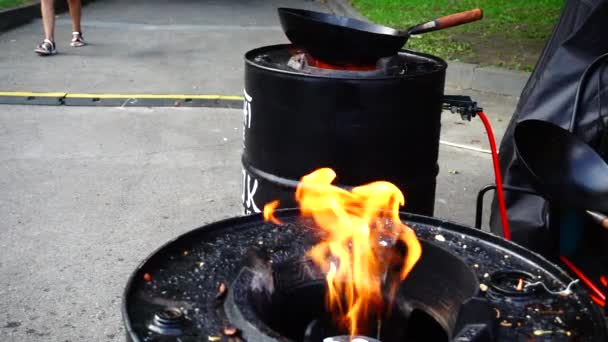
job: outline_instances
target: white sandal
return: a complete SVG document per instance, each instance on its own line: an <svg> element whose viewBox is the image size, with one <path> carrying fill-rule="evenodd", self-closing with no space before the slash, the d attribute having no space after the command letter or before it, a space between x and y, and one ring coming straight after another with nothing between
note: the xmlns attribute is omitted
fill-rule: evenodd
<svg viewBox="0 0 608 342"><path fill-rule="evenodd" d="M53 55L57 53L56 47L54 42L48 39L44 39L42 43L37 46L35 50L36 53L41 56L48 56Z"/></svg>
<svg viewBox="0 0 608 342"><path fill-rule="evenodd" d="M83 38L82 33L78 32L73 32L72 35L73 36L70 45L73 47L81 47L85 45L87 45L86 44Z"/></svg>

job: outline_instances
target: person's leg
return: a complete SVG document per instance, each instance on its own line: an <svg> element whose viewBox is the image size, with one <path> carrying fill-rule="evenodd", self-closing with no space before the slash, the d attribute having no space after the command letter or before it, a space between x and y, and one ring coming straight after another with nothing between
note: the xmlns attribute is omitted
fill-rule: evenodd
<svg viewBox="0 0 608 342"><path fill-rule="evenodd" d="M55 13L54 6L54 0L41 0L41 9L45 39L47 39L54 42Z"/></svg>
<svg viewBox="0 0 608 342"><path fill-rule="evenodd" d="M68 0L69 10L70 15L72 19L72 31L74 32L78 32L82 33L81 26L81 19L82 7L81 0Z"/></svg>
<svg viewBox="0 0 608 342"><path fill-rule="evenodd" d="M38 54L42 56L47 56L55 54L56 50L54 40L55 17L54 4L54 0L41 0L41 10L43 22L44 35L45 37L42 43L38 45L34 51Z"/></svg>
<svg viewBox="0 0 608 342"><path fill-rule="evenodd" d="M81 0L68 0L69 9L70 15L72 19L72 30L73 34L71 43L70 45L74 47L79 47L85 45L82 33L81 23L82 7Z"/></svg>

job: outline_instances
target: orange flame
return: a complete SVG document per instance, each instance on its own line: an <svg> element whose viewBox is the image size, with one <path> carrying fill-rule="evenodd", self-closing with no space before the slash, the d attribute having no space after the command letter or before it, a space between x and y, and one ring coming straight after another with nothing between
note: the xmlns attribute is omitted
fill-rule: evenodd
<svg viewBox="0 0 608 342"><path fill-rule="evenodd" d="M311 258L326 274L328 308L333 312L337 322L349 331L352 337L361 332L370 313L379 317L385 309L389 308L399 281L405 279L420 257L422 252L420 244L413 230L402 223L399 217L399 207L405 204L404 196L396 186L388 182L380 181L353 188L351 192L332 185L336 175L332 169L323 168L303 177L296 191L296 197L303 215L310 215L326 235L323 240L312 248L308 253ZM399 241L403 242L407 248L405 255L399 255L390 248L385 248L382 241L392 245ZM399 267L399 279L395 279L389 284L385 284L389 270L396 265ZM383 302L385 285L389 286L388 307Z"/></svg>
<svg viewBox="0 0 608 342"><path fill-rule="evenodd" d="M276 209L280 203L278 200L276 200L266 204L264 207L263 214L265 221L270 221L276 224L281 224L280 220L278 220L274 214L274 213Z"/></svg>

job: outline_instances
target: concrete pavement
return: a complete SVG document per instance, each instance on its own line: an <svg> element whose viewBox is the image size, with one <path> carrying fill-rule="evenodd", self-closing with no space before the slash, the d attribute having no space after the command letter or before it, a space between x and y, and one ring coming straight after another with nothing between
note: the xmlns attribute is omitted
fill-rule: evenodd
<svg viewBox="0 0 608 342"><path fill-rule="evenodd" d="M225 94L241 94L245 52L256 47L288 42L280 28L276 12L276 7L289 6L328 11L323 5L317 2L291 0L255 0L205 1L185 0L168 2L157 0L108 0L93 2L84 7L83 30L89 46L75 49L68 45L72 35L68 13L58 15L56 38L59 54L50 58L40 58L32 51L42 38L40 19L0 35L0 91L53 91L91 93L128 93Z"/></svg>
<svg viewBox="0 0 608 342"><path fill-rule="evenodd" d="M241 213L241 114L239 110L204 108L142 108L61 107L0 105L0 308L0 341L124 341L124 332L120 318L120 299L127 277L144 257L166 241L197 226ZM62 37L59 56L41 59L31 52L40 36L40 21L0 34L0 90L135 93L209 93L240 94L242 88L243 52L257 46L286 42L273 10L276 5L324 9L321 3L306 1L170 1L108 1L97 1L85 8L85 33L92 45L78 50L67 47L70 29L65 15L59 16L57 37ZM493 181L490 156L486 154L442 144L435 215L469 225L473 224L474 200L478 188ZM442 124L442 141L487 149L486 138L478 118L469 123L446 112ZM446 93L472 95L489 114L499 136L504 129L517 99L449 88Z"/></svg>
<svg viewBox="0 0 608 342"><path fill-rule="evenodd" d="M178 235L203 224L241 214L241 114L240 110L199 108L137 108L14 106L0 106L0 216L3 222L0 242L0 307L5 308L0 316L0 341L122 341L124 333L120 316L120 298L127 278L141 260L159 246ZM475 193L482 186L493 181L489 154L441 145L439 174L435 215L469 225L473 225ZM443 117L442 140L485 148L487 144L478 119L470 123L462 122L459 117L446 113ZM505 114L492 116L498 130L506 124Z"/></svg>
<svg viewBox="0 0 608 342"><path fill-rule="evenodd" d="M234 110L119 108L88 108L1 106L0 111L0 188L0 216L2 220L0 250L0 341L124 341L120 315L120 300L128 275L146 255L171 238L202 224L240 213L240 166L241 134L237 128L241 121L241 113Z"/></svg>

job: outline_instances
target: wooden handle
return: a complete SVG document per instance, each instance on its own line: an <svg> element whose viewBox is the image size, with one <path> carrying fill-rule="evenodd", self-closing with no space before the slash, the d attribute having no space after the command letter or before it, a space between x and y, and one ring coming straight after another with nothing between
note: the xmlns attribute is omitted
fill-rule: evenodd
<svg viewBox="0 0 608 342"><path fill-rule="evenodd" d="M597 212L588 210L586 210L586 212L593 221L600 225L605 229L608 229L608 216L602 213Z"/></svg>
<svg viewBox="0 0 608 342"><path fill-rule="evenodd" d="M442 17L435 20L437 23L438 29L440 29L457 26L463 24L468 23L479 20L483 18L483 13L481 9L478 8L458 13Z"/></svg>
<svg viewBox="0 0 608 342"><path fill-rule="evenodd" d="M479 8L474 9L449 15L441 17L436 19L416 26L407 31L411 34L419 34L438 30L442 29L456 26L468 23L479 20L483 18L483 11Z"/></svg>

